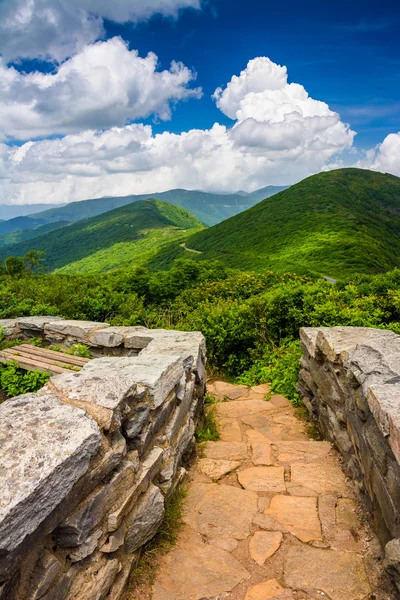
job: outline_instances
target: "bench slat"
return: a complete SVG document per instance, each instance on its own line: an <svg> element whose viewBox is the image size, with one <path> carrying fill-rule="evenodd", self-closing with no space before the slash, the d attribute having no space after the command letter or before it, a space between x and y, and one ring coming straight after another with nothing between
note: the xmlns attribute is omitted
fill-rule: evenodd
<svg viewBox="0 0 400 600"><path fill-rule="evenodd" d="M49 362L44 362L39 360L29 359L28 357L18 356L6 350L0 352L0 362L15 361L17 362L19 367L28 370L38 370L46 372L58 373L65 373L66 369L60 366L60 367Z"/></svg>
<svg viewBox="0 0 400 600"><path fill-rule="evenodd" d="M90 359L75 356L42 348L27 344L22 344L16 347L15 346L16 351L21 350L21 351L36 355L40 357L53 359L58 361L56 362L61 362L78 366L84 366Z"/></svg>

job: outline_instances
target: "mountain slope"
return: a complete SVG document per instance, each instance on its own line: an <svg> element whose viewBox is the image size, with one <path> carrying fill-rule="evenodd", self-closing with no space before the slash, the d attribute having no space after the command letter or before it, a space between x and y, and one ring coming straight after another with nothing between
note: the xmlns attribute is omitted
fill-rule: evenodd
<svg viewBox="0 0 400 600"><path fill-rule="evenodd" d="M0 258L3 259L10 255L21 256L31 249L46 251L46 266L52 270L87 258L99 252L109 252L109 260L97 265L96 258L92 258L86 268L78 267L75 271L98 270L118 267L122 264L130 264L130 257L135 256L134 245L138 240L142 243L146 236L152 236L153 241L148 250L150 254L162 247L162 238L175 234L177 244L185 240L188 234L187 230L191 230L204 227L196 218L185 210L161 201L151 199L126 205L93 218L79 221L28 241L0 248ZM121 251L120 243L124 245L124 251Z"/></svg>
<svg viewBox="0 0 400 600"><path fill-rule="evenodd" d="M16 230L9 233L0 234L0 247L17 243L34 238L52 231L69 224L67 221L58 221L60 222L50 223L38 226L32 229L28 229Z"/></svg>
<svg viewBox="0 0 400 600"><path fill-rule="evenodd" d="M42 225L59 221L76 222L82 219L96 216L122 206L150 198L158 199L184 208L195 215L199 220L208 225L213 225L252 206L260 199L258 191L248 194L217 194L180 189L160 193L137 195L131 195L123 197L108 197L86 200L72 203L40 212L30 217L19 217L0 224L0 235L19 230L36 228ZM281 190L281 187L269 186L261 191L262 199Z"/></svg>
<svg viewBox="0 0 400 600"><path fill-rule="evenodd" d="M306 179L290 188L263 201L246 211L202 232L195 234L188 239L187 246L202 252L201 258L219 258L229 266L246 269L259 270L266 268L282 272L314 273L334 277L338 277L356 272L373 273L400 266L400 177L359 169L342 169L319 174ZM163 262L165 258L161 256L154 259ZM174 252L175 257L182 253Z"/></svg>
<svg viewBox="0 0 400 600"><path fill-rule="evenodd" d="M16 205L0 204L0 222L4 220L10 220L17 217L21 216L25 216L32 215L36 213L45 211L45 210L57 207L57 209L61 205L49 204L36 204Z"/></svg>

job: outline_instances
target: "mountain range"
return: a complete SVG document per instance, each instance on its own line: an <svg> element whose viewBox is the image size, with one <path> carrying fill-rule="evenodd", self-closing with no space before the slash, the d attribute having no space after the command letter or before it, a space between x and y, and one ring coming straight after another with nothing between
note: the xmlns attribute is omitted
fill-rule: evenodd
<svg viewBox="0 0 400 600"><path fill-rule="evenodd" d="M12 233L17 243L0 248L0 259L10 255L23 255L30 249L46 251L48 268L66 273L109 271L116 268L139 265L154 270L168 268L176 258L185 256L196 259L218 259L231 267L250 271L273 270L279 272L292 272L338 278L358 272L367 273L380 272L400 266L400 178L387 174L352 168L320 173L274 195L263 199L255 205L210 227L204 226L204 221L184 208L156 199L137 200L96 216L87 217L59 228L55 231L42 230L52 224L41 225L34 231L42 233L36 237L19 241L18 236L29 236L29 231ZM98 201L104 209L107 199L84 201L79 214L99 209ZM194 202L196 197L205 201L206 193L181 191L180 202ZM45 212L52 214L59 210L64 218L71 217L71 204L61 208ZM246 193L239 192L237 196L252 202ZM195 210L197 214L206 208L204 203ZM163 197L171 198L175 192L166 192ZM221 211L224 203L213 204ZM232 197L220 195L226 200ZM111 199L118 202L127 199Z"/></svg>

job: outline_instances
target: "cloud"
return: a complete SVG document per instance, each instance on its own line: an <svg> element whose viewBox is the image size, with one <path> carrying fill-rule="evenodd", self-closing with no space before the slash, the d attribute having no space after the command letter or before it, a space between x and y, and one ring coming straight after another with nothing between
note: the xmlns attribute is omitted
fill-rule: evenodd
<svg viewBox="0 0 400 600"><path fill-rule="evenodd" d="M171 118L171 105L181 100L201 96L200 88L191 89L189 85L195 78L195 74L181 63L173 62L169 70L157 71L157 56L151 52L143 59L136 50L129 51L126 44L119 38L112 38L105 42L98 42L86 47L78 54L61 64L54 74L35 72L26 74L4 65L0 57L0 135L22 140L31 138L123 125L130 121L154 115L164 121Z"/></svg>
<svg viewBox="0 0 400 600"><path fill-rule="evenodd" d="M169 17L177 17L180 9L189 8L200 8L200 0L4 0L0 5L0 51L6 63L19 58L42 58L60 61L82 50L85 45L92 43L104 35L103 22L104 18L120 23L129 22L136 22L148 19L156 13Z"/></svg>
<svg viewBox="0 0 400 600"><path fill-rule="evenodd" d="M253 190L269 184L290 184L321 170L342 151L351 147L355 135L326 104L310 98L302 86L287 82L286 68L276 65L266 58L257 58L237 77L233 77L225 88L216 90L214 97L220 109L234 120L230 128L216 123L209 129L194 129L178 134L167 132L154 135L151 126L138 123L111 127L106 130L90 129L67 135L61 139L30 141L20 147L4 145L0 147L0 203L63 202L107 195L122 195L160 191L177 187L223 192L238 189ZM149 92L147 101L130 103L144 112L153 99L155 93ZM191 93L185 88L189 74L184 75L179 72L179 94ZM94 91L93 98L103 101L102 96L110 85L107 81L101 91ZM174 73L166 72L162 81L174 80ZM154 71L152 67L148 70L153 84ZM57 119L62 119L62 111L57 109ZM161 106L169 107L167 100ZM82 102L82 92L77 103Z"/></svg>
<svg viewBox="0 0 400 600"><path fill-rule="evenodd" d="M367 152L365 158L358 162L356 166L389 173L400 176L400 132L394 133L388 135L381 144Z"/></svg>

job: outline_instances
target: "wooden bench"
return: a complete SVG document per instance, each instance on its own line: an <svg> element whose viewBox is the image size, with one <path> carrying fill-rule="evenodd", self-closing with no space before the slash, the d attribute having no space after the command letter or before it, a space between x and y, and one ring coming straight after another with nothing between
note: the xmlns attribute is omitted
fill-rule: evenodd
<svg viewBox="0 0 400 600"><path fill-rule="evenodd" d="M89 359L75 356L42 348L27 344L23 344L4 350L0 351L0 362L16 361L19 367L26 370L38 370L55 374L64 373L67 371L78 371L87 363Z"/></svg>

